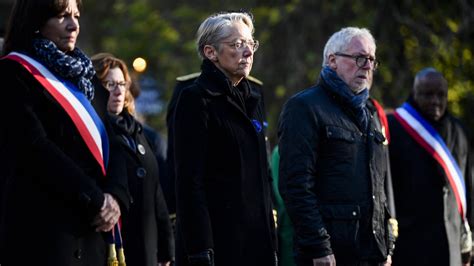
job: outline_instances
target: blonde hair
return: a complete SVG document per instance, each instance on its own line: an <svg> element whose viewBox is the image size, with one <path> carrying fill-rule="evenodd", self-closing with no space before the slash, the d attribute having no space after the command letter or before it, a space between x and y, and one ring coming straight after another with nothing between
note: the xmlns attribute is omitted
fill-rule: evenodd
<svg viewBox="0 0 474 266"><path fill-rule="evenodd" d="M110 69L119 68L122 72L124 76L125 81L131 84L132 81L128 70L127 66L124 61L120 59L109 53L99 53L92 56L91 59L94 67L96 71L96 75L100 81L104 81L104 80L108 73ZM134 98L130 90L130 87L128 87L125 93L124 108L131 114L135 114L135 107Z"/></svg>
<svg viewBox="0 0 474 266"><path fill-rule="evenodd" d="M197 32L197 39L196 41L198 53L201 59L205 59L204 48L205 45L212 45L216 46L222 40L226 38L231 34L228 30L229 26L237 22L241 22L248 26L253 36L254 31L254 27L251 14L242 12L225 12L223 13L217 13L212 15L204 20L200 26Z"/></svg>

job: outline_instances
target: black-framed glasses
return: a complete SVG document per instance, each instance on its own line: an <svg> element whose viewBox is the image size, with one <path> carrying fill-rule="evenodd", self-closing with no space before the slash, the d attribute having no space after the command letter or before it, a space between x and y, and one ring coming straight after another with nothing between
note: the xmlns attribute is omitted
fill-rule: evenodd
<svg viewBox="0 0 474 266"><path fill-rule="evenodd" d="M360 68L364 67L367 63L369 61L373 68L373 70L376 70L380 64L380 62L373 57L369 56L359 55L351 55L343 53L338 53L340 52L336 53L333 55L351 58L355 60L357 66Z"/></svg>
<svg viewBox="0 0 474 266"><path fill-rule="evenodd" d="M225 43L235 48L238 52L242 52L246 47L249 47L253 52L257 51L257 50L259 46L259 41L257 40L248 41L244 40L235 40L237 41L229 42L223 42L221 43Z"/></svg>
<svg viewBox="0 0 474 266"><path fill-rule="evenodd" d="M101 84L109 91L112 92L116 89L118 88L122 92L129 88L131 82L127 81L105 81Z"/></svg>

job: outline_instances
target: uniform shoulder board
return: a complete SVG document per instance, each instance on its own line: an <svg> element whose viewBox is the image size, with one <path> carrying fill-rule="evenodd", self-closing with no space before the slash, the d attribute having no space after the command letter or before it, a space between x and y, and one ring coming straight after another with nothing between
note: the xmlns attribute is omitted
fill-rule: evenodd
<svg viewBox="0 0 474 266"><path fill-rule="evenodd" d="M249 75L248 77L247 75L247 80L248 80L261 86L263 85L263 82L260 80L254 77Z"/></svg>
<svg viewBox="0 0 474 266"><path fill-rule="evenodd" d="M191 80L196 78L200 76L201 72L198 72L194 73L182 76L177 77L176 80L181 82Z"/></svg>
<svg viewBox="0 0 474 266"><path fill-rule="evenodd" d="M195 72L197 73L193 73L186 75L177 77L176 80L181 82L191 80L196 78L200 76L201 72ZM252 76L247 76L247 78L248 80L261 86L263 85L263 82L260 80Z"/></svg>

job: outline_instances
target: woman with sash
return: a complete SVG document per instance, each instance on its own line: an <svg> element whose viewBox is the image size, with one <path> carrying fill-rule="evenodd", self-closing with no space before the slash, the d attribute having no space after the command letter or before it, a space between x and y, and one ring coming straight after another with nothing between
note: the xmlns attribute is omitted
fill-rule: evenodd
<svg viewBox="0 0 474 266"><path fill-rule="evenodd" d="M130 90L131 80L127 66L123 61L106 52L92 56L92 61L98 77L105 89L110 93L107 108L110 115L114 131L120 136L121 144L125 152L128 181L130 193L133 200L128 211L123 212L122 221L123 243L125 250L127 266L169 266L174 256L174 239L165 198L159 180L159 166L148 139L146 138L144 128L134 117L135 112L134 99Z"/></svg>
<svg viewBox="0 0 474 266"><path fill-rule="evenodd" d="M95 89L92 82L95 72L89 58L75 46L79 31L81 0L17 0L13 7L5 40L3 57L0 61L0 71L4 101L0 108L3 114L1 172L6 181L5 195L1 197L5 209L0 242L1 265L46 265L50 266L85 265L106 265L107 239L113 238L111 232L119 220L122 209L127 208L129 201L123 156L116 136L112 135L105 108L108 95L105 91Z"/></svg>

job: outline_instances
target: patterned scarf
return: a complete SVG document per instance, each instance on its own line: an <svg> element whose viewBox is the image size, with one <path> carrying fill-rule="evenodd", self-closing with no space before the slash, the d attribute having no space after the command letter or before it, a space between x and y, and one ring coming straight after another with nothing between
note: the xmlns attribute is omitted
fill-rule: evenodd
<svg viewBox="0 0 474 266"><path fill-rule="evenodd" d="M85 94L90 102L94 97L94 87L91 81L95 73L91 60L78 48L75 48L74 50L67 54L59 50L55 44L51 41L46 39L33 39L33 48L34 56L43 63L44 63L46 67L61 77L71 81Z"/></svg>
<svg viewBox="0 0 474 266"><path fill-rule="evenodd" d="M366 103L369 97L369 90L366 88L357 94L355 94L343 80L339 77L335 71L330 68L331 67L325 66L321 72L320 76L323 81L328 85L327 87L334 93L338 95L342 98L343 102L347 104L354 112L357 120L359 124L365 131L368 129L369 113L366 107Z"/></svg>

